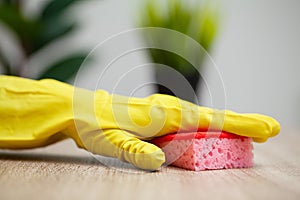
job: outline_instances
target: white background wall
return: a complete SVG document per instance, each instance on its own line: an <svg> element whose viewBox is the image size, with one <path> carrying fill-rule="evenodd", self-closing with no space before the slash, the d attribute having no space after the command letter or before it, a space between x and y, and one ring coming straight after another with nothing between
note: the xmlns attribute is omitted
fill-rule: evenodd
<svg viewBox="0 0 300 200"><path fill-rule="evenodd" d="M300 128L300 79L300 1L296 0L243 0L227 0L222 2L222 26L211 55L217 65L223 79L226 91L226 108L241 112L256 112L268 114L278 119L284 128ZM72 12L80 22L82 28L73 37L53 45L47 50L36 56L30 63L30 73L34 74L38 72L39 67L50 61L54 57L58 57L68 52L68 49L73 49L85 47L90 48L95 46L109 37L120 32L136 27L135 19L139 12L138 1L120 0L91 0L82 3L73 8ZM113 65L97 87L129 96L137 86L152 81L151 68L145 68L129 73L115 91L116 82L122 74L137 65L148 62L144 52L137 52L124 57ZM131 35L130 37L117 39L113 42L107 44L106 48L94 54L97 65L91 66L85 71L81 72L78 84L84 87L93 89L94 85L93 79L103 70L105 62L134 43L138 44L139 36ZM43 1L33 0L28 4L28 13L34 12ZM210 106L211 99L205 89L201 94L201 99L204 104ZM138 91L135 95L142 96L149 94L153 91L149 86ZM211 80L218 79L208 67L204 74ZM211 83L209 87L218 94L218 86ZM218 98L223 99L217 95L215 107L222 107L222 101L218 102ZM57 46L69 47L64 51L57 51ZM71 20L75 16L69 16Z"/></svg>

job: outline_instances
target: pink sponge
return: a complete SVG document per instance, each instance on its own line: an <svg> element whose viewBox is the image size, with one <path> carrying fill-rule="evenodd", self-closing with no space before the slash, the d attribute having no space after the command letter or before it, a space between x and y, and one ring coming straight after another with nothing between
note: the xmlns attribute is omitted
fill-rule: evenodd
<svg viewBox="0 0 300 200"><path fill-rule="evenodd" d="M253 152L252 154L253 147L251 138L240 136L225 132L197 132L195 133L189 133L171 134L154 139L151 142L160 147L164 151L166 158L166 163L179 167L196 171L212 169L235 168L253 167Z"/></svg>

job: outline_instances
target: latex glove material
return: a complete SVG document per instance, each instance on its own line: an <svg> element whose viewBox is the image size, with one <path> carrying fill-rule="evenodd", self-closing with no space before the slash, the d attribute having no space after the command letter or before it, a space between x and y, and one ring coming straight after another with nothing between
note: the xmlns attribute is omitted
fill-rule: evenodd
<svg viewBox="0 0 300 200"><path fill-rule="evenodd" d="M117 158L131 163L139 168L153 170L158 169L165 161L164 153L156 146L145 141L154 137L176 132L214 129L215 130L222 130L244 136L251 137L257 142L264 142L270 137L277 135L280 130L280 124L274 119L265 115L253 114L240 114L230 111L217 111L190 103L171 96L157 94L144 98L132 98L116 95L111 95L101 90L94 92L74 87L70 85L49 79L39 81L7 76L0 76L0 148L8 148L12 149L40 147L56 142L69 137L73 138L77 145L93 153Z"/></svg>

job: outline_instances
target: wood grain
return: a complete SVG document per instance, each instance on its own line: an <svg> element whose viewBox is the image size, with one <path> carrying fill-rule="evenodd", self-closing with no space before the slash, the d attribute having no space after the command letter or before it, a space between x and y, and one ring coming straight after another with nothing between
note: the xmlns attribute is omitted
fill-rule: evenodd
<svg viewBox="0 0 300 200"><path fill-rule="evenodd" d="M170 199L174 200L181 199L259 199L300 199L300 133L294 133L282 131L281 135L263 144L255 144L254 152L255 156L255 164L254 168L244 169L218 170L197 172L188 171L173 167L165 167L157 172L146 172L131 168L127 165L110 167L103 165L91 154L77 148L71 140L66 141L44 148L22 151L14 151L0 150L0 200L21 199L25 200L40 199L66 199L79 200L99 199L103 200L112 199L143 199L148 200ZM115 161L101 158L103 162L117 165Z"/></svg>

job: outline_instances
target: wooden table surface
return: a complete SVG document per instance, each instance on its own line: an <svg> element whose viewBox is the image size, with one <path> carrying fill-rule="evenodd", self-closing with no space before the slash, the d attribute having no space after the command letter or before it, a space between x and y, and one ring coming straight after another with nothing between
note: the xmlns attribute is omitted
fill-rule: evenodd
<svg viewBox="0 0 300 200"><path fill-rule="evenodd" d="M194 172L172 167L165 167L157 172L147 172L128 168L126 164L122 167L108 167L102 164L92 155L77 148L71 140L66 141L44 148L22 151L14 151L0 150L0 200L18 199L27 200L42 199L46 200L61 199L83 200L96 199L102 200L115 199L127 199L134 200L147 199L151 200L168 199L176 200L181 199L242 199L284 199L289 200L300 199L300 132L282 131L280 135L263 144L255 144L254 151L254 157L255 167L247 169L237 169ZM107 164L116 162L107 159L101 159Z"/></svg>

